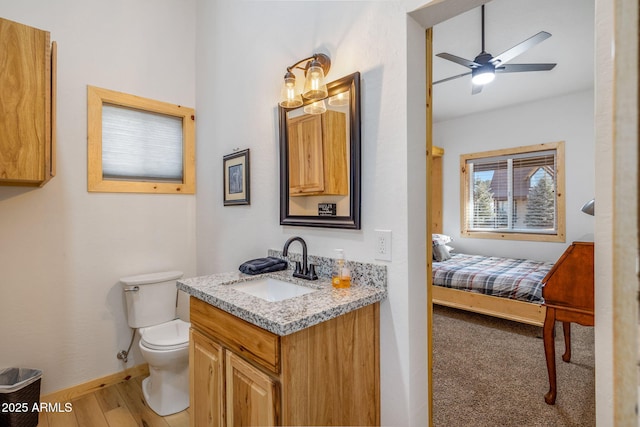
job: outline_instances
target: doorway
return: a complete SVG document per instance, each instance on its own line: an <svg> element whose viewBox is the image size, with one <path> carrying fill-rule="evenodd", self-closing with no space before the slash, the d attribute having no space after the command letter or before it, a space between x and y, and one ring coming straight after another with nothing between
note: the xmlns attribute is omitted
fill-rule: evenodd
<svg viewBox="0 0 640 427"><path fill-rule="evenodd" d="M637 176L638 137L637 116L637 62L638 15L637 4L632 5L615 3L611 0L595 0L598 7L596 58L597 103L596 108L596 146L598 159L596 197L604 201L596 215L596 345L598 381L597 411L599 423L611 425L615 419L617 425L636 423L635 405L637 394L635 359L637 355L630 348L635 349L637 317L636 297L638 285L635 269L635 260L638 254L637 233L637 180L614 180L614 176ZM428 4L409 15L425 29L481 4L484 1L466 2L445 0ZM612 61L610 45L611 40L615 40L616 56ZM627 71L628 75L618 73L614 75L614 69ZM628 119L613 122L614 115ZM618 209L624 209L625 215L614 215ZM429 361L432 354L429 330ZM622 378L635 378L625 383ZM622 52L628 55L625 62ZM431 129L426 126L430 138ZM622 287L613 283L625 283ZM615 140L615 150L611 149ZM614 15L617 21L614 28Z"/></svg>

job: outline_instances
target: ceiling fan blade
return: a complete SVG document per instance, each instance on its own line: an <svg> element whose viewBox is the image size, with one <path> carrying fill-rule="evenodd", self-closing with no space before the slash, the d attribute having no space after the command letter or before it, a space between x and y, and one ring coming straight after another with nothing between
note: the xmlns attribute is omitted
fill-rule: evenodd
<svg viewBox="0 0 640 427"><path fill-rule="evenodd" d="M476 62L447 53L440 53L435 56L451 61L468 68L473 69L481 66L481 64L476 63Z"/></svg>
<svg viewBox="0 0 640 427"><path fill-rule="evenodd" d="M465 73L464 73L446 78L436 81L432 83L433 85L456 79L462 77L466 76L471 74L471 72L467 72Z"/></svg>
<svg viewBox="0 0 640 427"><path fill-rule="evenodd" d="M508 64L501 66L497 67L495 71L505 73L517 72L540 71L548 71L554 68L557 65L554 63L538 63L534 64Z"/></svg>
<svg viewBox="0 0 640 427"><path fill-rule="evenodd" d="M503 64L520 55L534 46L552 36L549 32L542 31L513 47L493 58L490 62L499 67Z"/></svg>
<svg viewBox="0 0 640 427"><path fill-rule="evenodd" d="M483 85L478 85L472 84L472 95L474 95L480 93L482 91Z"/></svg>

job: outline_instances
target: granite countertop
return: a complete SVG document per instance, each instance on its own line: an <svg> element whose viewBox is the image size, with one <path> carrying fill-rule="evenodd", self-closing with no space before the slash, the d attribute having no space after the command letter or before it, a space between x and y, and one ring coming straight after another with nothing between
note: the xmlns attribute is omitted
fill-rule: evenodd
<svg viewBox="0 0 640 427"><path fill-rule="evenodd" d="M177 287L192 296L277 335L284 336L385 299L387 295L386 284L386 268L383 267L384 279L383 286L374 281L366 284L358 283L357 277L352 277L352 284L350 288L342 289L333 288L329 278L321 276L318 280L310 281L292 277L292 269L258 275L249 275L239 272L224 273L178 280ZM270 302L235 289L231 285L265 277L269 277L317 289L315 292L276 302Z"/></svg>

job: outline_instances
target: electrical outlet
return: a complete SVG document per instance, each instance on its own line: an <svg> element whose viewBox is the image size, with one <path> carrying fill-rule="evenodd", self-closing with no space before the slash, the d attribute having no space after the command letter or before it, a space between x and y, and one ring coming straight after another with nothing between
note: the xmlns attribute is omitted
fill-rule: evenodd
<svg viewBox="0 0 640 427"><path fill-rule="evenodd" d="M391 230L375 230L375 259L380 260L387 261L391 261Z"/></svg>

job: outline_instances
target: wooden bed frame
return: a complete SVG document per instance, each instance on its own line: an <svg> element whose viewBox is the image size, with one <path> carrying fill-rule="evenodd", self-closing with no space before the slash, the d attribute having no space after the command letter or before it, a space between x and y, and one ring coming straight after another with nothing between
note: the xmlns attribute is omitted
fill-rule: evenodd
<svg viewBox="0 0 640 427"><path fill-rule="evenodd" d="M432 285L432 302L435 304L483 314L518 322L542 327L543 325L546 313L546 307L540 304L526 302L481 294L472 292L448 288Z"/></svg>
<svg viewBox="0 0 640 427"><path fill-rule="evenodd" d="M435 304L460 309L542 327L546 313L546 307L540 304L525 302L460 290L431 285L432 291L432 302ZM432 233L442 233L442 158L445 149L433 146L432 151L431 197L432 229Z"/></svg>

